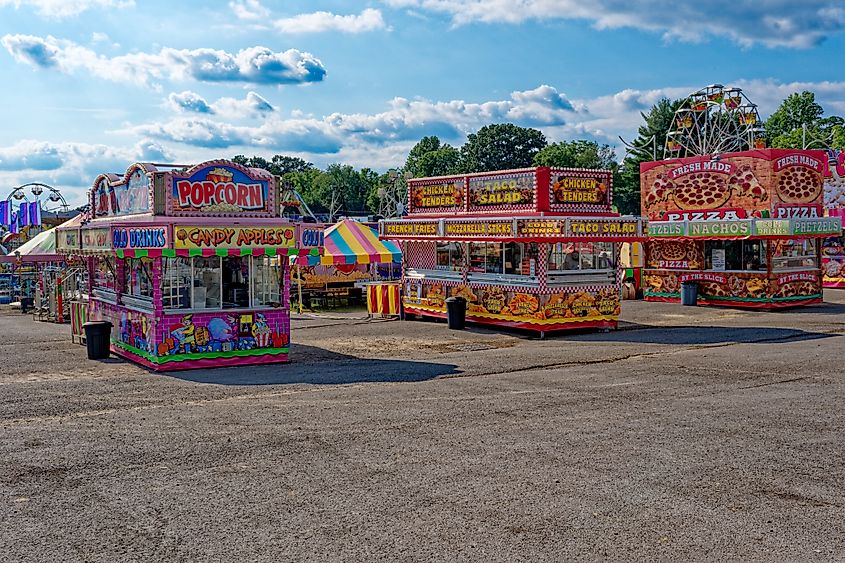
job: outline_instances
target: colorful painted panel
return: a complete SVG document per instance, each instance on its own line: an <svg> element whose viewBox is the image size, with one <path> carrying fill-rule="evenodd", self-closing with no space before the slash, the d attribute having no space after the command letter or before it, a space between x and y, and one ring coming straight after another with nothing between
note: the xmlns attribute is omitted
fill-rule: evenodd
<svg viewBox="0 0 845 563"><path fill-rule="evenodd" d="M168 201L168 215L195 215L268 217L275 215L275 182L269 173L246 168L227 161L211 161L197 166L183 173L168 173L167 177Z"/></svg>
<svg viewBox="0 0 845 563"><path fill-rule="evenodd" d="M816 272L810 271L768 275L764 273L726 272L712 272L708 271L684 272L657 270L646 270L644 278L644 296L647 300L651 298L680 299L680 284L686 281L698 282L698 295L702 300L716 302L730 302L741 305L745 303L767 303L801 301L813 298L821 298L820 275Z"/></svg>
<svg viewBox="0 0 845 563"><path fill-rule="evenodd" d="M180 249L226 248L275 247L281 247L292 248L295 243L295 229L293 225L279 227L246 227L242 228L228 227L220 227L180 226L175 228L175 248Z"/></svg>
<svg viewBox="0 0 845 563"><path fill-rule="evenodd" d="M406 288L405 307L439 313L446 313L445 298L452 296L463 296L467 301L467 317L537 325L540 329L544 325L581 321L597 321L616 320L620 312L620 294L617 286L590 287L582 290L570 288L549 294L537 294L526 291L517 291L511 287L483 285L479 286L455 285L450 287L440 283L422 283L413 282Z"/></svg>
<svg viewBox="0 0 845 563"><path fill-rule="evenodd" d="M738 219L749 217L766 217L783 218L819 216L823 199L823 177L827 159L824 151L779 149L720 154L716 157L694 157L641 163L642 214L651 220L672 220L695 219L691 214L719 210L733 209L735 216L715 218Z"/></svg>
<svg viewBox="0 0 845 563"><path fill-rule="evenodd" d="M612 172L604 170L596 170L561 168L551 168L548 188L549 194L550 210L565 212L584 212L609 211L611 207L612 195Z"/></svg>

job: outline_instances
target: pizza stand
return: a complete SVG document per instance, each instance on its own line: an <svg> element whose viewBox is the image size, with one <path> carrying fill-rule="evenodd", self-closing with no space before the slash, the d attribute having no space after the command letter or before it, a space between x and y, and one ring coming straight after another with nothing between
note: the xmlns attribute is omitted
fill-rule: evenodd
<svg viewBox="0 0 845 563"><path fill-rule="evenodd" d="M320 243L315 252L301 252L293 261L300 272L298 277L302 278L301 268L329 268L334 270L336 274L331 277L336 286L345 276L345 272L354 273L363 272L363 276L354 276L354 285L366 289L369 314L390 315L399 315L399 283L391 281L392 276L388 275L388 279L380 279L377 269L379 265L386 265L389 271L401 262L401 251L398 245L390 241L379 240L377 231L370 226L350 220L344 220L321 231L319 238L305 234L298 237L304 242L311 240ZM303 224L299 227L305 231L315 228L309 224ZM349 281L339 290L345 290L345 295L349 295ZM327 280L326 287L327 293L332 291ZM301 292L302 283L298 287Z"/></svg>
<svg viewBox="0 0 845 563"><path fill-rule="evenodd" d="M681 287L686 281L688 290L697 290L698 301L710 305L724 305L765 309L814 303L822 301L820 254L822 239L841 232L841 218L822 216L822 179L826 157L823 151L780 149L766 149L641 163L642 216L648 220L644 299L654 301L681 301Z"/></svg>
<svg viewBox="0 0 845 563"><path fill-rule="evenodd" d="M414 179L409 181L408 215L404 218L380 221L380 238L400 242L403 258L403 306L407 316L443 318L447 316L446 298L463 297L467 302L466 319L473 322L535 331L541 333L565 329L616 328L620 310L620 280L617 267L620 243L643 240L643 225L638 218L622 217L612 211L612 176L609 171L542 167L465 175Z"/></svg>
<svg viewBox="0 0 845 563"><path fill-rule="evenodd" d="M845 150L828 152L827 166L825 172L824 201L825 215L833 217L845 217ZM822 259L823 285L827 288L845 288L845 237L842 232L837 235L824 240L822 247Z"/></svg>
<svg viewBox="0 0 845 563"><path fill-rule="evenodd" d="M295 227L279 216L276 179L264 170L244 167L230 161L216 160L189 167L134 163L123 175L103 174L96 178L90 193L90 212L85 223L59 239L60 252L85 257L89 272L89 291L82 318L112 323L110 351L157 371L288 361L290 328L289 315L289 254L294 248Z"/></svg>

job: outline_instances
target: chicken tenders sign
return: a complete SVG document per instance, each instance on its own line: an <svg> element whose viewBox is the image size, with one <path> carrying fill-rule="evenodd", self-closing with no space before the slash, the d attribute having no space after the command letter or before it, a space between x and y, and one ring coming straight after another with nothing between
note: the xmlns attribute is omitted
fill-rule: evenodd
<svg viewBox="0 0 845 563"><path fill-rule="evenodd" d="M195 170L189 170L183 175L175 172L171 177L170 201L169 212L173 215L195 214L200 213L218 216L271 216L274 210L274 190L270 185L275 183L269 173L265 176L262 171L240 167L231 163L221 162Z"/></svg>

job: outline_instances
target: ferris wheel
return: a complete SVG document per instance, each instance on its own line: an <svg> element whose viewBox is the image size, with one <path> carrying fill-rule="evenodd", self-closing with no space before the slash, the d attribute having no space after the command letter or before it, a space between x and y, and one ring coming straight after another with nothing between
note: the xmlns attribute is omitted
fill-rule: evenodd
<svg viewBox="0 0 845 563"><path fill-rule="evenodd" d="M694 92L684 99L674 114L671 126L667 134L663 154L665 158L674 158L699 156L766 148L763 125L756 104L752 103L740 88L714 84Z"/></svg>
<svg viewBox="0 0 845 563"><path fill-rule="evenodd" d="M12 189L6 199L11 203L17 203L38 201L42 211L52 213L69 212L69 205L59 190L46 184L38 182L31 182ZM34 196L31 200L27 192L28 191ZM42 199L42 193L46 196Z"/></svg>

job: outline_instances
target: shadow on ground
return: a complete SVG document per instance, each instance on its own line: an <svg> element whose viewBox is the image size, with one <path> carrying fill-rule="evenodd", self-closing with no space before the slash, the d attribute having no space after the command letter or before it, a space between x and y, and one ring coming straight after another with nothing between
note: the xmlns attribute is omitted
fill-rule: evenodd
<svg viewBox="0 0 845 563"><path fill-rule="evenodd" d="M756 327L655 326L632 323L625 323L621 330L602 332L560 333L546 336L546 340L587 342L591 341L654 344L701 345L729 343L764 343L776 341L800 341L834 337L839 335L784 328Z"/></svg>
<svg viewBox="0 0 845 563"><path fill-rule="evenodd" d="M420 382L447 375L453 375L461 373L455 364L385 359L362 359L310 346L295 344L291 350L291 363L209 369L190 370L177 372L161 372L166 376L186 381L222 385L262 385L307 384L337 385L357 383L407 382Z"/></svg>

